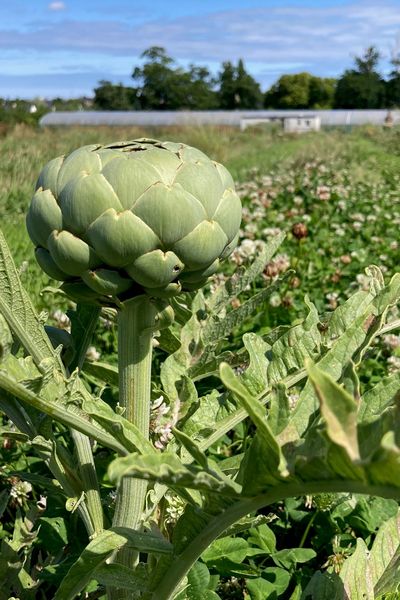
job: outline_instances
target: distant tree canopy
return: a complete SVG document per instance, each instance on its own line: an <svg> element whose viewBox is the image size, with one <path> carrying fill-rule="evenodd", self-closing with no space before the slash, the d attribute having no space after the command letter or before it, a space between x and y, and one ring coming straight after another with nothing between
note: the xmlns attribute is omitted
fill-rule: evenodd
<svg viewBox="0 0 400 600"><path fill-rule="evenodd" d="M263 105L267 108L294 109L304 109L308 108L315 109L332 108L336 83L335 79L316 77L307 72L281 76L279 80L266 92Z"/></svg>
<svg viewBox="0 0 400 600"><path fill-rule="evenodd" d="M139 91L135 88L127 87L121 84L112 84L112 82L105 80L101 80L98 87L94 89L94 104L96 108L103 110L136 110L141 108L141 106L137 95Z"/></svg>
<svg viewBox="0 0 400 600"><path fill-rule="evenodd" d="M365 52L363 56L355 58L355 68L350 70L346 70L338 80L336 88L334 105L338 108L347 108L372 109L384 107L386 104L386 86L385 82L377 70L380 54L374 47L369 47Z"/></svg>
<svg viewBox="0 0 400 600"><path fill-rule="evenodd" d="M193 65L183 68L162 47L152 46L141 54L141 66L135 66L132 73L134 86L130 87L101 80L95 91L94 106L103 110L167 110L258 109L263 107L273 109L383 108L400 106L400 56L393 57L393 70L385 81L378 70L380 55L376 48L368 47L363 55L354 59L354 67L345 71L338 79L319 77L306 72L282 75L264 95L261 91L259 83L247 72L242 58L235 64L230 61L223 62L217 76L213 76L207 67Z"/></svg>
<svg viewBox="0 0 400 600"><path fill-rule="evenodd" d="M175 61L167 55L164 48L153 46L144 52L141 56L145 61L143 66L134 68L132 75L133 79L139 83L138 91L141 107L145 109L167 110L188 109L209 109L218 107L216 93L213 88L215 83L207 67L199 67L192 65L186 70L175 65Z"/></svg>
<svg viewBox="0 0 400 600"><path fill-rule="evenodd" d="M228 110L237 109L256 109L262 107L263 96L259 85L256 81L245 69L244 64L241 58L235 67L230 61L224 62L218 79L219 87L218 95L219 103L219 108Z"/></svg>

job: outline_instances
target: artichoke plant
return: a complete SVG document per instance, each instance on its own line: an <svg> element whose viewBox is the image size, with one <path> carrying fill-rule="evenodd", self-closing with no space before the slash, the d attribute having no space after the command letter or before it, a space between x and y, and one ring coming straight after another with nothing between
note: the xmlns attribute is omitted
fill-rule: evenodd
<svg viewBox="0 0 400 600"><path fill-rule="evenodd" d="M153 297L167 298L186 290L193 290L202 286L235 247L241 218L241 204L230 175L226 169L195 148L180 143L162 142L145 138L107 145L88 145L49 161L40 174L27 217L27 230L36 247L36 258L42 269L51 277L63 281L63 289L73 298L83 301L108 301L116 298L124 300L144 293Z"/></svg>

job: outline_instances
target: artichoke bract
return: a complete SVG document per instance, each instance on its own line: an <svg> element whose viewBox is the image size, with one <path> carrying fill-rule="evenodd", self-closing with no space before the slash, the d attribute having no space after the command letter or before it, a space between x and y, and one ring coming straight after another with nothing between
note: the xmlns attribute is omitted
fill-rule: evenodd
<svg viewBox="0 0 400 600"><path fill-rule="evenodd" d="M204 153L187 145L142 138L105 145L88 145L52 160L41 171L27 217L28 234L36 247L36 259L43 270L51 277L64 282L62 288L74 299L88 301L124 300L144 293L153 297L167 298L186 290L194 290L202 286L236 246L241 217L241 201L235 192L232 177L222 165L209 159Z"/></svg>

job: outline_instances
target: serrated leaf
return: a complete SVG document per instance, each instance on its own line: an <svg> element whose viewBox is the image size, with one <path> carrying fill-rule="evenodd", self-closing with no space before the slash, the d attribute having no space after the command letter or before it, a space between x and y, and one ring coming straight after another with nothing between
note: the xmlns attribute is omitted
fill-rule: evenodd
<svg viewBox="0 0 400 600"><path fill-rule="evenodd" d="M279 383L289 374L304 367L304 360L307 358L312 358L320 352L321 336L319 329L320 323L318 313L315 306L306 297L305 302L308 307L309 311L307 316L302 323L284 330L282 334L276 339L271 342L271 357L269 361L267 376L270 383ZM269 341L268 336L265 337Z"/></svg>
<svg viewBox="0 0 400 600"><path fill-rule="evenodd" d="M261 337L253 333L248 333L243 336L243 342L249 357L249 365L241 377L244 384L252 394L256 395L262 393L268 385L268 371L269 361L266 356L267 351L272 347L264 341Z"/></svg>
<svg viewBox="0 0 400 600"><path fill-rule="evenodd" d="M282 278L274 282L268 287L251 297L237 308L229 312L223 317L219 318L217 315L211 314L204 328L202 337L205 345L214 343L215 341L219 341L226 337L237 327L245 321L264 305L270 296L282 285L283 281L291 275L291 272L287 272Z"/></svg>
<svg viewBox="0 0 400 600"><path fill-rule="evenodd" d="M358 444L357 425L357 415L358 405L352 396L351 396L327 374L309 361L306 365L309 377L319 398L321 414L325 422L327 434L332 441L345 449L351 460L356 461L360 459Z"/></svg>
<svg viewBox="0 0 400 600"><path fill-rule="evenodd" d="M155 452L153 445L144 436L135 425L117 413L105 402L99 398L93 400L90 396L82 398L82 407L85 412L106 431L111 435L126 448L130 451L135 450L142 453L148 453Z"/></svg>
<svg viewBox="0 0 400 600"><path fill-rule="evenodd" d="M331 347L316 364L319 369L327 373L336 381L341 377L345 366L362 345L367 335L370 323L367 316L363 316L356 319L354 323L339 337L334 341ZM281 435L287 441L303 435L309 426L318 408L318 399L314 388L311 381L308 381L301 392L295 407L291 415L289 426L293 433L284 430Z"/></svg>
<svg viewBox="0 0 400 600"><path fill-rule="evenodd" d="M116 440L102 429L88 420L87 415L78 408L72 404L64 404L56 402L49 402L31 391L22 384L17 381L6 372L0 369L0 389L17 398L25 404L33 408L86 435L95 439L105 446L113 449L122 454L126 454L127 450Z"/></svg>
<svg viewBox="0 0 400 600"><path fill-rule="evenodd" d="M55 595L55 600L73 600L95 576L95 572L115 551L119 550L123 547L128 547L145 552L164 553L170 553L173 547L164 539L158 535L147 533L140 533L130 529L121 527L116 527L109 530L104 531L88 544L78 559L72 566L62 581Z"/></svg>
<svg viewBox="0 0 400 600"><path fill-rule="evenodd" d="M227 305L229 301L236 297L264 271L266 265L271 259L283 241L286 234L282 233L271 239L267 244L263 243L258 251L254 261L247 267L240 268L216 291L208 302L211 311L217 313Z"/></svg>
<svg viewBox="0 0 400 600"><path fill-rule="evenodd" d="M340 578L349 597L356 600L372 600L382 594L396 591L400 574L400 512L382 525L377 534L370 552L362 539L358 538L355 552L346 560L340 573Z"/></svg>
<svg viewBox="0 0 400 600"><path fill-rule="evenodd" d="M159 482L172 487L185 487L231 496L237 496L241 489L239 485L232 481L222 473L218 473L212 468L207 472L193 465L184 465L175 454L165 452L161 454L144 455L132 454L120 459L116 459L109 465L108 474L111 481L118 482L124 477L131 476L141 479Z"/></svg>
<svg viewBox="0 0 400 600"><path fill-rule="evenodd" d="M367 421L380 416L388 407L395 404L398 399L400 392L400 372L396 372L387 377L384 377L372 388L363 394L360 403L358 418L359 422Z"/></svg>
<svg viewBox="0 0 400 600"><path fill-rule="evenodd" d="M17 337L25 349L32 357L38 368L44 359L50 359L62 372L63 368L59 355L55 352L29 297L22 285L11 254L3 234L0 229L0 312L7 322L11 330Z"/></svg>
<svg viewBox="0 0 400 600"><path fill-rule="evenodd" d="M112 564L103 563L100 567L96 568L93 573L93 579L95 579L102 585L131 591L136 593L133 598L139 597L139 593L147 591L147 586L144 577L138 577L135 569L135 572L130 568L118 563L110 563Z"/></svg>
<svg viewBox="0 0 400 600"><path fill-rule="evenodd" d="M286 462L281 449L267 422L265 410L264 406L254 397L250 395L247 389L235 375L232 369L224 362L220 368L220 377L225 386L232 392L234 396L242 405L257 428L257 434L262 441L265 451L263 468L271 471L271 476L282 477L287 477L288 474Z"/></svg>

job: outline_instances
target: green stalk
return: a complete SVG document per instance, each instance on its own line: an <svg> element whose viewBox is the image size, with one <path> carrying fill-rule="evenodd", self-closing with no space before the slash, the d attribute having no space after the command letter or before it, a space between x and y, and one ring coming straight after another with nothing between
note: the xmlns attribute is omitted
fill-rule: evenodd
<svg viewBox="0 0 400 600"><path fill-rule="evenodd" d="M181 554L175 557L171 565L157 585L157 589L153 593L150 600L172 600L182 580L201 555L209 546L215 540L229 527L245 516L271 504L289 497L328 492L341 492L364 494L396 499L400 498L400 489L390 486L370 485L361 481L341 480L330 481L322 480L311 482L304 482L279 485L268 493L251 498L240 500L222 512L217 514L188 545Z"/></svg>
<svg viewBox="0 0 400 600"><path fill-rule="evenodd" d="M90 438L77 430L71 429L71 434L74 442L79 468L79 472L88 509L93 524L94 535L100 533L104 527L104 518L98 481L91 444ZM80 338L77 346L77 350L72 362L69 366L69 371L72 372L77 368L81 370L85 359L87 350L91 342L101 311L100 307L95 306L77 305L77 315L80 319L78 333Z"/></svg>
<svg viewBox="0 0 400 600"><path fill-rule="evenodd" d="M141 433L148 439L149 431L151 391L151 374L153 335L158 310L147 296L140 296L124 303L119 314L118 327L118 358L119 380L119 404L124 410L124 416L138 427ZM121 526L135 529L139 527L143 512L147 486L147 481L127 477L122 480L118 490L113 526ZM117 561L129 567L134 567L137 553L124 548L118 555ZM122 590L110 592L112 598L128 598L127 592Z"/></svg>
<svg viewBox="0 0 400 600"><path fill-rule="evenodd" d="M104 527L103 510L93 454L90 440L87 436L76 430L71 429L72 438L74 442L78 463L80 477L85 495L87 505L94 531L94 535L100 534Z"/></svg>

